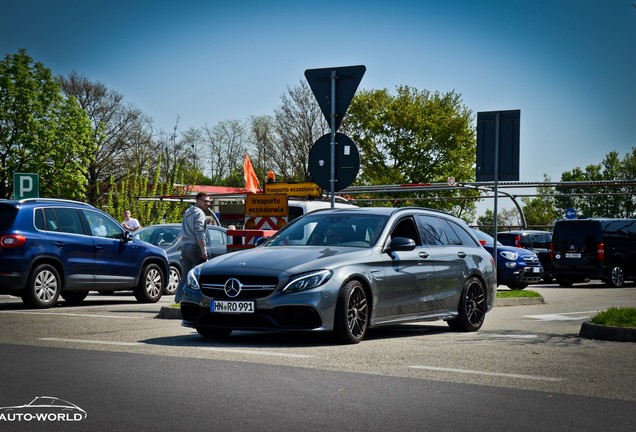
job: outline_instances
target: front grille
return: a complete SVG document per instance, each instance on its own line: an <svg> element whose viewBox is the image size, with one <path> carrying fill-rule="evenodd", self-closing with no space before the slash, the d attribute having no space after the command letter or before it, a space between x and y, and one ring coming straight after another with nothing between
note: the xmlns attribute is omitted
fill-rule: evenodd
<svg viewBox="0 0 636 432"><path fill-rule="evenodd" d="M524 256L523 258L526 264L529 265L535 266L539 264L539 262L538 258L531 256Z"/></svg>
<svg viewBox="0 0 636 432"><path fill-rule="evenodd" d="M278 278L270 276L220 275L203 275L199 281L202 294L210 298L219 299L245 300L250 299L258 299L266 297L272 294L278 284ZM233 297L226 296L225 285L229 279L237 279L241 284L241 291L237 296Z"/></svg>

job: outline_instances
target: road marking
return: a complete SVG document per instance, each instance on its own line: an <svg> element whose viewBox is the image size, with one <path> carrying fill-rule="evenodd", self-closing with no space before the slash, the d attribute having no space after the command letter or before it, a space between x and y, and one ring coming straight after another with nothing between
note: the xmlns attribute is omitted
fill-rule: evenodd
<svg viewBox="0 0 636 432"><path fill-rule="evenodd" d="M588 319L592 316L588 314L594 314L598 311L585 311L583 312L575 312L565 313L549 314L533 315L525 316L525 318L530 318L534 320L547 321L579 321ZM567 315L579 315L579 316L571 317ZM582 314L586 314L581 317Z"/></svg>
<svg viewBox="0 0 636 432"><path fill-rule="evenodd" d="M281 353L266 351L249 350L241 349L228 348L208 347L201 347L201 349L211 351L227 352L236 353L248 354L270 356L287 357L294 358L313 358L316 356L309 355L297 354L285 353Z"/></svg>
<svg viewBox="0 0 636 432"><path fill-rule="evenodd" d="M129 319L142 319L147 317L120 316L116 315L107 315L85 314L68 313L48 312L22 311L0 311L0 313L9 314L7 313L20 314L45 315L58 316L64 316L87 317L106 318Z"/></svg>
<svg viewBox="0 0 636 432"><path fill-rule="evenodd" d="M499 338L520 339L533 339L539 337L535 334L521 334L517 335L513 334L485 334L486 337Z"/></svg>
<svg viewBox="0 0 636 432"><path fill-rule="evenodd" d="M189 347L192 348L209 351L227 352L232 353L246 354L268 356L272 356L294 358L313 358L316 356L299 354L252 350L228 348L212 347ZM75 343L96 344L122 346L150 346L152 345L138 342L122 342L114 341L92 340L58 338L40 338L39 340L47 341ZM152 346L156 346L153 343Z"/></svg>
<svg viewBox="0 0 636 432"><path fill-rule="evenodd" d="M518 374L514 374L500 373L481 371L460 369L446 368L427 366L421 366L415 365L413 366L409 366L409 368L429 370L432 371L448 372L479 375L488 376L493 376L511 378L516 378L533 380L546 381L550 381L554 382L563 380L561 378L557 378L541 376Z"/></svg>
<svg viewBox="0 0 636 432"><path fill-rule="evenodd" d="M135 346L146 345L138 342L127 342L111 341L89 340L76 339L56 338L41 338L38 340L49 341L66 342L75 343L98 344L112 345L123 346Z"/></svg>

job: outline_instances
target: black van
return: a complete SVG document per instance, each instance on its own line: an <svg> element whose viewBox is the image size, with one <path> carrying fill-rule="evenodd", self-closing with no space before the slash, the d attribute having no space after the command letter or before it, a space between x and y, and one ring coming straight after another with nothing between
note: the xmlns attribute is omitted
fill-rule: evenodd
<svg viewBox="0 0 636 432"><path fill-rule="evenodd" d="M578 282L586 282L592 279L601 279L609 286L616 287L624 286L625 280L636 280L636 219L596 219L559 220L555 223L550 250L552 265L551 272L560 286L566 287Z"/></svg>

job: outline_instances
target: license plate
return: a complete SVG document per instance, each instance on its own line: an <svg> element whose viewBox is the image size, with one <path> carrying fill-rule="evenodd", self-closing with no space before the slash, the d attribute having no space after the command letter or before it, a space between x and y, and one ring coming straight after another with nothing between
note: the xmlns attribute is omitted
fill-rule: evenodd
<svg viewBox="0 0 636 432"><path fill-rule="evenodd" d="M216 313L255 313L254 301L211 301L210 308L211 312Z"/></svg>
<svg viewBox="0 0 636 432"><path fill-rule="evenodd" d="M533 267L532 270L533 273L538 273L540 272L540 268L538 267Z"/></svg>
<svg viewBox="0 0 636 432"><path fill-rule="evenodd" d="M565 253L565 258L571 258L580 259L581 257L581 253Z"/></svg>

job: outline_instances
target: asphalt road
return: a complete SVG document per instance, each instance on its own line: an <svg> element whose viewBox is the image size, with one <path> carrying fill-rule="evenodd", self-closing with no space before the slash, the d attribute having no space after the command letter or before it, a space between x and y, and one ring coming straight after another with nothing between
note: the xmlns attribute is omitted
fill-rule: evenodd
<svg viewBox="0 0 636 432"><path fill-rule="evenodd" d="M138 305L131 296L90 295L81 307L63 305L41 311L25 309L18 299L0 295L0 407L26 404L37 396L53 396L72 402L88 412L83 422L36 423L0 421L1 430L182 430L251 431L301 429L313 430L491 430L495 431L554 430L636 430L636 343L597 341L577 337L582 322L609 306L636 306L636 287L610 289L590 283L566 289L552 285L530 287L544 295L546 305L499 307L490 312L483 328L478 333L452 333L443 322L421 323L373 330L361 344L350 346L335 345L327 335L240 332L223 341L210 341L179 325L179 321L156 319L160 307L170 303L170 298L151 305Z"/></svg>

